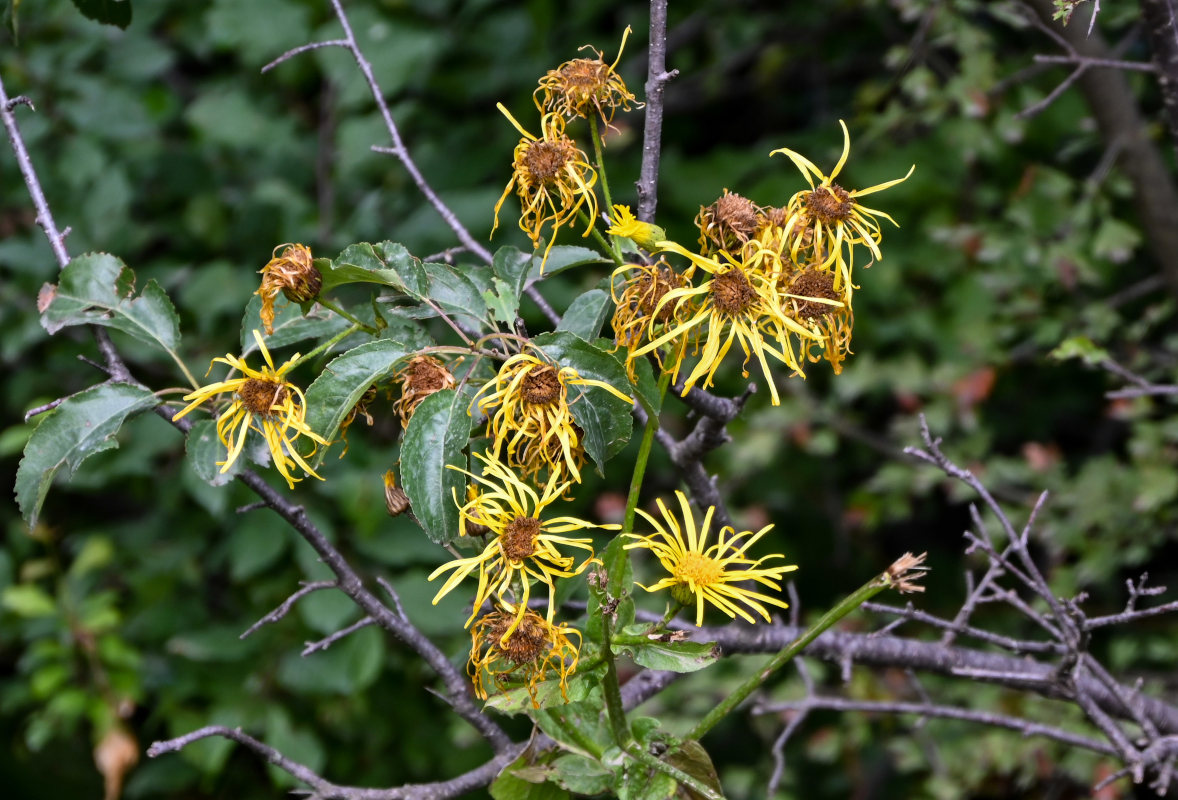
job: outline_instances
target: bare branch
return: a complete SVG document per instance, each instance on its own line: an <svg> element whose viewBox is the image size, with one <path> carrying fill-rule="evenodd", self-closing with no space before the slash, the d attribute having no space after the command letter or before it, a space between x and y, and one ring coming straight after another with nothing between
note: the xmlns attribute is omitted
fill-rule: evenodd
<svg viewBox="0 0 1178 800"><path fill-rule="evenodd" d="M665 84L678 75L678 70L666 71L666 38L667 0L651 0L648 59L648 77L645 86L645 114L642 164L640 170L640 177L636 184L638 199L637 218L650 223L654 220L657 204L657 186L661 148L662 125L664 112L663 97Z"/></svg>
<svg viewBox="0 0 1178 800"><path fill-rule="evenodd" d="M36 416L54 409L67 399L63 397L33 408L26 412L23 419L26 424L29 420Z"/></svg>
<svg viewBox="0 0 1178 800"><path fill-rule="evenodd" d="M272 611L260 619L240 635L239 639L244 639L265 625L279 621L286 616L297 601L307 595L319 590L338 587L338 583L334 581L317 581L313 582L304 582L299 590L291 595Z"/></svg>
<svg viewBox="0 0 1178 800"><path fill-rule="evenodd" d="M349 626L333 633L323 639L313 642L307 642L300 655L305 657L319 651L326 650L337 641L357 631L375 624L376 620L369 616L366 616Z"/></svg>
<svg viewBox="0 0 1178 800"><path fill-rule="evenodd" d="M293 48L287 51L261 68L262 73L268 72L275 67L296 56L302 53L328 47L339 47L350 48L351 44L348 39L336 39L310 43Z"/></svg>
<svg viewBox="0 0 1178 800"><path fill-rule="evenodd" d="M275 749L246 734L239 728L230 728L223 726L207 726L173 739L153 743L147 750L147 755L152 758L171 752L177 752L191 743L213 736L220 736L242 744L259 754L268 762L278 767L322 794L327 795L336 788L307 767L290 759Z"/></svg>
<svg viewBox="0 0 1178 800"><path fill-rule="evenodd" d="M1073 64L1096 68L1107 68L1148 72L1158 72L1157 67L1152 63L1087 57L1076 54L1066 55L1051 55L1035 54L1032 59L1038 63L1061 64Z"/></svg>

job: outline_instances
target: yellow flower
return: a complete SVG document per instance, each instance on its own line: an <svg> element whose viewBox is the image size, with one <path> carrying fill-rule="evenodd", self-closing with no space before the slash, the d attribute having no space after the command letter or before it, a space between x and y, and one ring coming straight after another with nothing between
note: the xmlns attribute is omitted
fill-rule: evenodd
<svg viewBox="0 0 1178 800"><path fill-rule="evenodd" d="M781 576L796 569L796 565L762 567L763 562L785 556L773 554L754 560L746 556L747 550L774 526L768 525L754 534L749 530L735 535L731 527L721 528L717 542L709 546L708 539L714 508L710 506L697 529L686 495L677 491L683 521L682 525L659 498L657 503L666 526L644 511L637 510L655 529L655 533L643 537L629 532L622 535L639 541L625 546L627 550L638 548L651 550L670 575L651 586L640 585L649 593L670 587L672 599L683 605L696 605L696 626L702 626L705 601L734 619L738 615L750 623L756 621L742 605L757 612L766 622L770 621L765 603L785 609L789 605L778 599L739 585L747 581L753 581L779 591Z"/></svg>
<svg viewBox="0 0 1178 800"><path fill-rule="evenodd" d="M480 389L475 401L480 412L490 417L488 431L493 440L492 454L497 460L502 455L507 464L523 469L526 475L534 475L546 467L555 478L567 471L574 481L580 482L579 460L580 434L571 412L567 393L570 386L595 386L606 390L629 403L634 400L608 384L594 379L583 378L571 367L558 367L527 353L519 353L505 361L495 378Z"/></svg>
<svg viewBox="0 0 1178 800"><path fill-rule="evenodd" d="M275 301L280 292L291 302L304 303L317 297L322 286L322 275L312 264L312 255L310 249L301 244L291 244L277 246L272 253L272 259L259 271L263 276L260 288L254 293L261 296L263 303L260 316L267 334L272 334L275 314ZM284 248L280 257L276 255L279 248Z"/></svg>
<svg viewBox="0 0 1178 800"><path fill-rule="evenodd" d="M598 213L597 199L593 189L598 177L586 156L564 132L564 119L556 113L545 114L541 121L541 137L534 136L525 130L500 102L497 106L523 136L514 152L512 177L495 207L495 223L491 236L497 228L499 211L511 190L515 189L522 206L519 226L531 239L534 247L538 247L544 224L551 222L551 229L541 268L546 261L559 229L571 220L584 206L589 222L583 237L591 232Z"/></svg>
<svg viewBox="0 0 1178 800"><path fill-rule="evenodd" d="M597 527L615 529L619 526L599 525L568 516L543 519L543 511L561 496L568 484L560 484L556 475L550 477L541 495L523 482L508 468L493 458L475 454L484 464L482 477L459 469L481 485L481 489L460 508L460 530L465 536L467 521L487 527L491 540L478 555L446 563L429 575L429 581L447 572L452 572L434 598L434 604L472 573L478 570L478 585L468 626L485 602L493 596L515 612L515 623L500 635L507 636L520 624L527 609L533 579L547 586L549 591L548 622L552 621L556 578L572 577L582 572L590 562L593 552L590 538L570 538L560 534ZM574 567L575 558L560 553L559 547L570 547L589 552L589 558Z"/></svg>
<svg viewBox="0 0 1178 800"><path fill-rule="evenodd" d="M615 348L627 347L626 369L631 381L636 380L634 364L638 350L655 335L656 328L663 330L681 325L692 310L689 303L662 304L661 299L670 291L688 286L687 280L668 266L664 260L652 265L627 264L613 271L614 278L629 272L635 273L624 281L620 297L611 280L611 294L616 307L611 323L614 331ZM682 359L688 337L681 337L676 340L676 348L671 357L676 362ZM655 349L654 353L661 367L663 363L661 352Z"/></svg>
<svg viewBox="0 0 1178 800"><path fill-rule="evenodd" d="M843 294L834 290L835 273L814 267L794 271L783 293L783 314L811 331L813 338L799 338L799 348L802 356L813 363L824 357L829 361L835 374L840 374L845 356L850 354L850 344L854 319L849 285L844 286Z"/></svg>
<svg viewBox="0 0 1178 800"><path fill-rule="evenodd" d="M826 268L837 261L840 266L836 289L840 288L843 280L850 284L850 267L842 261L843 243L850 247L857 243L866 245L876 260L883 259L878 245L882 237L878 218L883 218L895 225L895 221L884 212L862 206L858 202L858 198L887 189L904 181L913 173L914 165L904 177L862 189L849 191L834 182L848 159L850 148L849 132L844 122L839 120L844 136L844 146L841 156L832 172L827 176L812 162L791 149L783 148L772 151L770 155L781 153L789 157L802 173L811 188L794 194L787 205L789 215L783 227L787 234L793 233L791 252L796 263L798 250L805 245L820 248L825 254L822 265ZM807 244L806 230L813 233Z"/></svg>
<svg viewBox="0 0 1178 800"><path fill-rule="evenodd" d="M653 224L639 221L633 214L629 207L624 205L614 205L612 225L607 229L606 234L630 239L640 247L650 252L658 251L657 243L666 239L666 233L662 228Z"/></svg>
<svg viewBox="0 0 1178 800"><path fill-rule="evenodd" d="M604 63L603 53L588 45L582 46L596 52L596 59L581 58L567 61L541 78L533 96L540 113L554 112L568 118L576 117L587 118L595 111L608 126L618 106L628 111L635 98L615 70L631 30L628 25L623 34L617 58L610 66Z"/></svg>
<svg viewBox="0 0 1178 800"><path fill-rule="evenodd" d="M680 337L691 337L696 343L695 353L701 357L684 384L684 393L702 377L705 388L712 384L714 374L734 342L738 343L745 357L742 369L744 377L748 377L747 364L754 355L761 367L770 391L773 405L778 405L780 401L767 360L770 356L798 373L802 372L788 336L790 331L804 338L814 338L814 332L782 314L780 296L776 278L760 266L765 252L757 248L736 257L722 249L716 259L690 252L669 240L660 244L664 249L681 255L712 276L699 286L689 286L668 291L659 303L658 312L664 305L698 299L698 305L688 319L659 336L635 352L633 356L640 356ZM670 368L677 379L682 361L680 357Z"/></svg>
<svg viewBox="0 0 1178 800"><path fill-rule="evenodd" d="M419 355L413 357L406 366L401 369L394 375L394 379L401 382L402 393L400 398L394 405L403 427L407 427L414 411L426 397L441 390L454 388L456 384L453 374L438 360L430 356Z"/></svg>
<svg viewBox="0 0 1178 800"><path fill-rule="evenodd" d="M305 423L305 399L301 390L283 377L298 362L298 353L277 370L258 330L252 332L267 365L258 370L252 369L241 359L229 354L222 358L214 358L212 363L221 362L242 373L241 377L206 385L182 398L191 403L172 417L175 421L218 394L233 393L232 404L218 416L216 427L219 439L229 449L226 461L218 462L222 473L227 472L240 455L250 429L261 433L272 455L275 466L291 488L300 478L291 475L291 467L298 466L308 474L321 479L298 452L298 437L305 437L316 445L308 457L321 445L329 444Z"/></svg>
<svg viewBox="0 0 1178 800"><path fill-rule="evenodd" d="M489 696L484 681L484 674L489 675L500 690L505 689L509 679L515 677L525 682L534 708L540 707L537 697L537 683L553 672L558 675L562 697L567 702L567 679L575 672L579 658L580 632L573 628L551 623L532 611L526 611L522 620L516 625L516 614L511 609L497 608L478 620L471 628L472 645L468 665L476 695L485 701ZM577 645L569 638L576 635Z"/></svg>

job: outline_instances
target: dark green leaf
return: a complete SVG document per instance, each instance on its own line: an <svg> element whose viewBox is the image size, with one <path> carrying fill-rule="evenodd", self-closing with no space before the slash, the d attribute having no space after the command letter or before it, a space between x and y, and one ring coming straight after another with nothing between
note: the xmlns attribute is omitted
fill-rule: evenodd
<svg viewBox="0 0 1178 800"><path fill-rule="evenodd" d="M404 293L419 296L428 290L428 278L419 261L402 245L390 242L382 242L376 245L361 243L350 245L330 263L323 263L317 258L315 264L323 276L322 292L348 283L373 283L388 286Z"/></svg>
<svg viewBox="0 0 1178 800"><path fill-rule="evenodd" d="M494 276L500 279L508 288L515 299L515 303L518 307L519 298L524 290L526 281L532 262L532 256L522 252L513 247L504 247L495 252L493 259L492 268Z"/></svg>
<svg viewBox="0 0 1178 800"><path fill-rule="evenodd" d="M119 259L106 253L90 253L75 258L61 271L58 285L44 284L38 297L42 326L52 334L70 325L95 324L118 329L144 342L161 347L175 357L180 338L177 314L168 296L154 280L148 282L139 296L135 298L135 274Z"/></svg>
<svg viewBox="0 0 1178 800"><path fill-rule="evenodd" d="M586 341L591 341L597 338L608 315L612 302L608 293L599 289L592 289L576 297L566 310L556 330L567 331Z"/></svg>
<svg viewBox="0 0 1178 800"><path fill-rule="evenodd" d="M633 429L633 422L630 413L632 405L598 386L569 386L570 410L576 422L585 432L585 450L594 460L600 473L605 462L624 447ZM533 341L549 358L563 366L573 367L581 378L601 381L614 387L624 394L628 393L630 386L623 364L614 355L567 332L561 331L535 337Z"/></svg>
<svg viewBox="0 0 1178 800"><path fill-rule="evenodd" d="M594 750L603 750L614 742L601 713L602 701L600 690L596 688L586 700L548 707L543 705L531 713L542 731L561 744L564 749L590 757Z"/></svg>
<svg viewBox="0 0 1178 800"><path fill-rule="evenodd" d="M568 269L591 264L611 263L608 259L596 251L589 248L578 246L553 246L543 267L543 275L541 275L541 265L543 257L543 251L538 251L533 254L529 267L526 285L533 283L542 278L546 278Z"/></svg>
<svg viewBox="0 0 1178 800"><path fill-rule="evenodd" d="M252 333L255 329L262 333L267 349L276 350L309 339L327 339L345 329L352 323L322 306L316 306L305 314L297 304L288 303L281 297L277 304L272 334L266 335L259 316L262 302L261 296L254 294L248 303L242 319L240 339L242 357L258 349Z"/></svg>
<svg viewBox="0 0 1178 800"><path fill-rule="evenodd" d="M214 420L199 420L193 424L187 435L186 444L186 457L191 467L201 479L213 486L221 486L231 481L243 468L242 459L236 459L227 472L223 472L216 462L225 460L227 456L226 446L222 444L216 432L216 424Z"/></svg>
<svg viewBox="0 0 1178 800"><path fill-rule="evenodd" d="M101 23L114 25L122 29L126 29L132 20L132 8L130 0L72 0L73 3L83 15L90 19Z"/></svg>
<svg viewBox="0 0 1178 800"><path fill-rule="evenodd" d="M392 375L399 366L399 361L414 352L403 344L385 338L365 343L344 353L331 361L306 391L308 426L331 442L338 432L341 422L373 384Z"/></svg>
<svg viewBox="0 0 1178 800"><path fill-rule="evenodd" d="M493 694L486 703L487 707L505 714L535 713L532 699L526 687L520 687L507 690L499 694ZM567 696L570 703L584 700L599 687L605 671L604 663L595 669L575 674L567 680ZM561 692L559 680L540 681L536 686L536 700L542 708L552 708L567 702ZM589 653L581 652L582 659L589 660Z"/></svg>
<svg viewBox="0 0 1178 800"><path fill-rule="evenodd" d="M430 299L452 316L464 316L478 327L487 314L486 305L478 288L469 278L447 265L435 263L426 263L422 265L428 276L429 284L428 293L418 299Z"/></svg>
<svg viewBox="0 0 1178 800"><path fill-rule="evenodd" d="M29 439L18 469L15 488L18 505L27 523L33 527L56 472L63 467L68 478L85 459L93 454L117 447L115 436L128 417L155 406L159 401L152 393L142 387L112 382L98 385L70 397L46 415Z"/></svg>
<svg viewBox="0 0 1178 800"><path fill-rule="evenodd" d="M515 770L531 770L530 756L526 753L501 772L489 788L490 796L495 800L569 800L570 796L567 791L551 783L546 782L536 783L517 776Z"/></svg>
<svg viewBox="0 0 1178 800"><path fill-rule="evenodd" d="M716 644L691 641L669 641L670 634L662 633L652 639L644 635L650 626L644 622L636 625L629 625L619 630L619 636L627 638L624 642L613 641L614 654L628 654L637 664L648 668L682 673L693 672L708 666L717 660L720 654Z"/></svg>
<svg viewBox="0 0 1178 800"><path fill-rule="evenodd" d="M595 759L572 753L558 756L552 763L552 781L576 794L592 796L607 793L615 781L614 773Z"/></svg>
<svg viewBox="0 0 1178 800"><path fill-rule="evenodd" d="M458 537L458 508L454 498L466 498L466 474L448 466L466 467L466 459L463 452L470 435L471 418L468 412L469 399L454 390L443 390L430 395L417 407L404 434L400 457L402 486L409 498L413 512L431 540L445 545Z"/></svg>

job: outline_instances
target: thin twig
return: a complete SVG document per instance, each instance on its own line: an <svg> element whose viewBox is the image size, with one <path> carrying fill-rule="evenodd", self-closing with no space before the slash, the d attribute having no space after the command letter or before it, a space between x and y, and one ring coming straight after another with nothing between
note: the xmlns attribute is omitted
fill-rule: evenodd
<svg viewBox="0 0 1178 800"><path fill-rule="evenodd" d="M328 649L331 645L351 634L377 623L371 616L366 616L349 626L333 633L323 639L313 642L307 642L300 655L304 657L316 652Z"/></svg>
<svg viewBox="0 0 1178 800"><path fill-rule="evenodd" d="M1037 63L1056 64L1074 64L1097 68L1108 68L1148 72L1157 72L1157 66L1150 62L1127 61L1112 59L1106 59L1087 57L1076 54L1066 55L1053 55L1035 54L1032 59Z"/></svg>
<svg viewBox="0 0 1178 800"><path fill-rule="evenodd" d="M293 48L287 51L261 68L261 72L265 73L288 60L302 53L328 47L339 47L350 48L350 44L349 40L343 39L336 39L309 43Z"/></svg>
<svg viewBox="0 0 1178 800"><path fill-rule="evenodd" d="M288 597L277 607L252 625L240 635L238 639L244 639L265 625L277 622L286 616L297 601L307 595L319 590L339 587L337 581L315 581L313 582L305 582L298 590Z"/></svg>

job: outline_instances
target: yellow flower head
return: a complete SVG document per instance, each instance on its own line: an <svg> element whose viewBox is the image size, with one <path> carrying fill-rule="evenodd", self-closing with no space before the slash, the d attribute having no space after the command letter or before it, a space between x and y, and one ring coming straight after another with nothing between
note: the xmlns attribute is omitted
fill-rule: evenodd
<svg viewBox="0 0 1178 800"><path fill-rule="evenodd" d="M217 418L217 431L220 441L229 449L226 460L218 463L222 473L227 472L241 454L250 428L261 433L272 455L275 466L292 489L299 478L292 475L291 468L297 465L308 474L321 479L298 452L298 439L302 436L317 445L307 457L320 445L329 444L305 423L305 399L301 390L283 377L300 358L296 355L276 369L259 331L252 332L266 363L260 370L252 369L241 359L229 354L222 358L214 358L212 363L221 362L242 373L240 377L209 384L183 397L191 403L173 416L174 422L208 400L220 394L233 393L232 403Z"/></svg>
<svg viewBox="0 0 1178 800"><path fill-rule="evenodd" d="M682 325L691 310L690 303L660 303L667 292L689 286L687 279L673 270L662 260L653 265L627 264L614 271L614 277L632 273L621 285L620 297L616 285L611 285L611 293L616 307L612 320L615 348L627 347L626 369L631 381L635 380L634 363L636 359L635 353L659 331ZM676 342L676 349L672 356L675 361L681 360L687 343L687 337L680 337ZM654 350L661 367L663 362L661 351Z"/></svg>
<svg viewBox="0 0 1178 800"><path fill-rule="evenodd" d="M567 703L567 679L575 672L579 658L580 632L573 628L553 624L532 611L525 611L523 618L517 625L515 611L498 607L478 620L471 628L472 643L468 667L476 695L485 701L488 696L484 675L490 676L498 689L503 690L512 678L526 684L534 708L540 707L537 697L537 683L553 673L558 676L562 696ZM570 636L576 636L578 644L573 644Z"/></svg>
<svg viewBox="0 0 1178 800"><path fill-rule="evenodd" d="M841 280L850 281L849 267L842 264L843 243L850 247L858 243L867 246L876 260L882 259L879 245L881 234L878 217L897 225L887 213L859 205L858 198L887 189L904 181L913 173L914 165L904 177L862 189L849 191L833 181L847 162L850 150L849 132L844 122L840 121L844 136L844 147L840 158L830 175L826 175L812 162L793 150L783 148L772 151L770 155L781 153L789 157L802 173L811 188L794 194L787 205L789 215L783 227L787 233L794 233L791 249L795 262L798 250L806 243L805 231L811 231L810 246L820 247L824 252L823 266L840 261Z"/></svg>
<svg viewBox="0 0 1178 800"><path fill-rule="evenodd" d="M580 50L589 49L596 53L596 58L580 58L567 61L541 78L533 95L540 113L555 113L570 119L574 117L587 118L596 112L606 125L610 124L618 106L628 111L635 98L615 70L631 30L628 25L623 34L617 58L612 64L606 65L602 52L586 44Z"/></svg>
<svg viewBox="0 0 1178 800"><path fill-rule="evenodd" d="M722 195L711 206L701 207L695 222L701 233L699 241L702 252L706 254L719 250L738 251L756 234L762 215L762 209L748 199L725 188Z"/></svg>
<svg viewBox="0 0 1178 800"><path fill-rule="evenodd" d="M551 223L548 243L542 263L542 269L560 228L571 220L584 207L590 221L583 236L588 236L598 215L597 199L593 189L598 177L586 156L564 132L564 119L556 113L545 114L541 121L541 137L534 136L525 130L500 102L497 106L523 136L514 152L512 177L495 207L495 224L491 233L497 228L499 210L514 187L522 206L519 226L531 239L534 247L538 247L544 224Z"/></svg>
<svg viewBox="0 0 1178 800"><path fill-rule="evenodd" d="M322 286L322 275L312 264L312 255L310 249L301 244L291 244L277 246L272 253L272 258L260 271L262 276L261 287L254 293L261 296L263 304L260 314L267 335L272 334L275 315L275 302L280 292L291 302L304 303L317 297ZM284 248L281 255L277 255L278 248Z"/></svg>
<svg viewBox="0 0 1178 800"><path fill-rule="evenodd" d="M650 252L658 251L657 243L667 238L664 230L660 227L653 224L639 221L633 214L629 207L624 205L613 205L612 226L606 230L607 234L630 239L640 247Z"/></svg>
<svg viewBox="0 0 1178 800"><path fill-rule="evenodd" d="M582 572L590 562L594 550L590 538L570 538L560 534L597 527L615 528L619 526L598 525L572 517L543 518L545 509L559 498L567 486L559 483L556 475L550 478L541 494L522 481L508 468L493 458L475 454L484 464L482 477L460 470L479 483L482 488L460 508L460 530L465 535L467 521L487 527L490 540L481 553L471 557L457 559L438 568L429 577L429 581L446 572L452 572L433 599L434 604L477 569L479 579L469 624L474 620L484 602L493 597L515 609L515 625L520 624L526 611L533 578L549 588L548 622L552 621L556 578L572 577ZM561 554L559 547L569 547L587 551L590 557L575 567L574 557ZM514 624L500 635L507 636L515 630Z"/></svg>
<svg viewBox="0 0 1178 800"><path fill-rule="evenodd" d="M574 481L580 482L580 433L573 420L568 395L569 386L595 386L606 390L629 403L634 401L610 385L594 379L581 378L574 368L556 366L528 353L519 353L505 361L495 378L482 387L476 396L477 409L489 417L488 433L493 440L492 455L532 476L546 468L552 476L561 477L566 471Z"/></svg>
<svg viewBox="0 0 1178 800"><path fill-rule="evenodd" d="M413 357L406 366L401 369L394 375L394 379L400 382L402 391L400 398L394 405L403 427L407 427L416 408L429 396L441 390L454 388L456 384L455 378L442 362L430 356L419 355Z"/></svg>
<svg viewBox="0 0 1178 800"><path fill-rule="evenodd" d="M824 357L831 365L836 375L841 373L842 361L851 353L850 344L854 319L849 285L844 286L845 292L835 291L836 273L811 266L798 270L789 278L783 293L783 314L812 332L813 338L798 337L801 356L814 363Z"/></svg>
<svg viewBox="0 0 1178 800"><path fill-rule="evenodd" d="M766 359L770 356L800 374L801 370L788 335L791 331L800 337L814 338L811 331L782 314L780 293L776 279L760 266L765 252L757 248L734 257L726 251L719 251L717 259L693 253L673 242L663 242L662 248L687 258L711 277L700 285L674 289L664 295L657 310L668 304L697 301L698 305L686 320L668 330L635 352L633 356L640 356L670 342L676 342L682 337L689 337L696 343L695 352L700 359L684 383L684 393L702 377L704 387L711 386L715 372L735 341L744 354L743 375L748 378L747 363L753 356L760 364L771 394L773 406L781 403ZM683 361L680 357L670 368L676 378Z"/></svg>
<svg viewBox="0 0 1178 800"><path fill-rule="evenodd" d="M670 575L651 586L639 585L649 592L670 588L673 599L683 605L696 605L696 626L702 626L705 603L709 603L733 618L738 615L752 624L755 620L742 605L757 612L766 622L771 621L765 603L785 609L789 606L783 601L740 585L744 582L753 581L779 591L781 576L796 569L796 565L761 567L765 561L785 557L779 554L773 554L754 560L746 556L748 549L774 526L769 525L754 533L747 531L737 534L729 527L721 528L717 543L708 545L714 507L709 508L698 528L685 495L677 490L682 517L682 525L659 498L657 504L666 526L639 508L638 513L654 527L655 533L644 536L628 533L622 535L637 541L624 547L628 550L638 548L651 550Z"/></svg>

